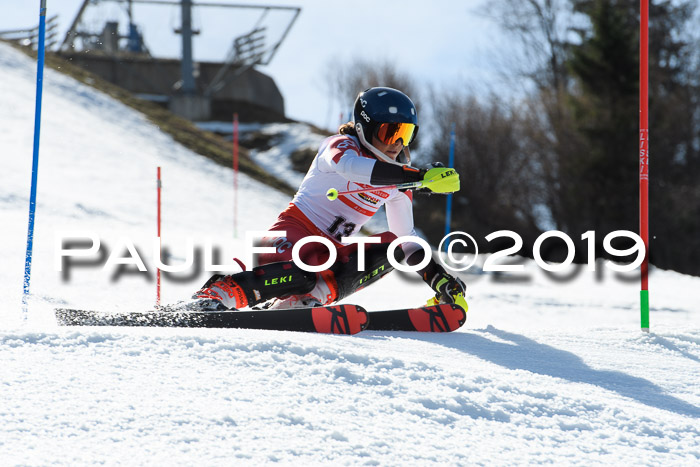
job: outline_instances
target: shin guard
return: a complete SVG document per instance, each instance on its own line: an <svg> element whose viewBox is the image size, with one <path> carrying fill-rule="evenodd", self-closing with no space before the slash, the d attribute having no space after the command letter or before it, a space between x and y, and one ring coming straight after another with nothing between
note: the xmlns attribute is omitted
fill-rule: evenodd
<svg viewBox="0 0 700 467"><path fill-rule="evenodd" d="M375 282L394 269L389 262L387 254L388 244L384 243L378 244L370 244L365 250L365 268L359 271L358 257L359 253L355 251L338 261L331 269L334 273L338 288L338 300L342 299L359 290ZM401 261L405 258L402 251L399 247L396 251L397 261Z"/></svg>
<svg viewBox="0 0 700 467"><path fill-rule="evenodd" d="M196 297L220 299L229 308L241 308L254 305L276 297L291 294L303 294L312 290L316 283L316 273L304 271L291 262L279 262L256 267L252 270L224 276L216 275L211 278L198 293Z"/></svg>

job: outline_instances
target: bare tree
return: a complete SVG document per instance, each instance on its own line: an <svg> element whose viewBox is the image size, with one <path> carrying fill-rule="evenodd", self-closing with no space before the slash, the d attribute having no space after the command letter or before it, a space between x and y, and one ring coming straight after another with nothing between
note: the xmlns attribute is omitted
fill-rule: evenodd
<svg viewBox="0 0 700 467"><path fill-rule="evenodd" d="M327 78L328 88L342 109L351 109L358 93L371 87L382 86L398 89L408 95L414 102L418 109L420 98L418 91L413 79L406 73L399 70L396 65L389 61L377 63L363 59L356 58L345 62L338 62L334 60L328 67L330 71Z"/></svg>
<svg viewBox="0 0 700 467"><path fill-rule="evenodd" d="M460 214L453 218L453 229L467 231L482 238L495 230L506 229L519 232L527 244L533 241L541 231L537 207L544 204L541 177L537 172L539 167L537 161L530 156L524 135L531 131L526 113L518 106L508 105L493 94L482 101L472 95L456 90L435 94L431 97L438 133L431 148L431 158L446 163L449 150L451 128L455 130L455 156L454 165L461 177L461 190L454 195L455 211ZM444 198L432 195L429 199L416 197L416 203L427 208L417 210L421 228L434 240L442 234L442 218Z"/></svg>
<svg viewBox="0 0 700 467"><path fill-rule="evenodd" d="M568 37L576 29L570 0L491 0L484 3L481 12L501 26L505 32L514 36L514 47L508 50L510 54L517 50L522 56L523 60L516 74L530 78L537 88L556 91L567 85L568 73L566 67Z"/></svg>

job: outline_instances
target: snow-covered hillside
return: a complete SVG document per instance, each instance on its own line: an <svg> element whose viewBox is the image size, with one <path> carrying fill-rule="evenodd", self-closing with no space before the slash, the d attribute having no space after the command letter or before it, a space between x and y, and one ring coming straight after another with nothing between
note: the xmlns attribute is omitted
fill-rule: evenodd
<svg viewBox="0 0 700 467"><path fill-rule="evenodd" d="M643 335L638 328L638 281L620 279L600 263L598 276L583 269L565 280L554 279L526 260L526 273L517 277L474 273L462 275L469 286L470 309L465 327L447 335L367 331L352 337L248 330L176 329L59 328L53 319L53 306L66 305L105 310L144 310L154 304L153 241L156 234L156 166L163 169L163 240L176 264L186 258L188 237L201 246L208 239L223 250L218 263L240 253L243 232L266 229L290 198L241 175L238 238L233 235L232 172L183 148L140 115L109 98L49 69L45 75L37 216L31 306L25 323L21 305L34 118L35 62L0 43L0 258L0 393L0 464L5 465L90 464L163 465L453 465L572 464L697 465L700 461L700 279L655 269L651 273L652 333ZM69 268L68 278L56 270L57 239L61 231L93 232L115 257L126 257L123 237L134 243L151 274L123 273L94 264ZM421 304L431 292L421 283L395 273L351 299L370 310ZM163 280L163 301L170 302L189 296L209 274Z"/></svg>

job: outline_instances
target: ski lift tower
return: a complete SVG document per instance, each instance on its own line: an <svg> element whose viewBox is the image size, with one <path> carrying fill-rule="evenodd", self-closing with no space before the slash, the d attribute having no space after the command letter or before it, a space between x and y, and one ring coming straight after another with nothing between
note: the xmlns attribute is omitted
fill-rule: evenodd
<svg viewBox="0 0 700 467"><path fill-rule="evenodd" d="M197 95L194 73L194 67L192 53L192 38L193 34L191 18L192 10L192 0L181 0L181 16L182 20L181 29L174 31L181 34L182 40L181 75L181 82L180 93L172 97L170 101L170 107L172 111L178 114L183 115L193 120L201 120L203 116L211 114L211 101L205 96Z"/></svg>
<svg viewBox="0 0 700 467"><path fill-rule="evenodd" d="M181 63L182 85L182 93L186 95L191 95L195 94L195 89L194 70L192 54L192 37L193 33L191 21L192 0L181 0L182 20L182 25L180 31L182 38L182 56Z"/></svg>
<svg viewBox="0 0 700 467"><path fill-rule="evenodd" d="M141 97L167 104L171 111L194 121L208 120L229 111L237 105L250 104L257 108L266 108L284 117L283 99L272 79L254 69L254 65L268 65L302 10L298 7L286 6L217 3L189 0L84 0L74 21L66 35L59 52L74 62ZM262 14L251 31L235 38L225 61L221 63L195 62L192 44L194 35L201 33L192 26L192 12L194 8L243 9L261 10ZM142 5L179 8L182 23L173 31L181 36L181 57L179 61L152 57L134 20L133 8ZM85 11L104 3L116 3L127 7L129 29L126 35L120 35L118 23L114 20L106 22L102 32L90 30ZM282 29L274 30L272 34L281 34L267 43L269 30L262 24L268 12L286 9L288 22ZM180 78L173 83L173 75ZM179 73L174 70L175 65L179 68Z"/></svg>
<svg viewBox="0 0 700 467"><path fill-rule="evenodd" d="M267 65L270 61L293 25L301 11L300 7L264 5L253 5L194 2L190 0L180 0L182 24L180 29L175 31L182 36L181 80L180 92L171 99L170 108L174 112L194 120L200 119L204 115L211 114L211 100L212 94L221 89L228 83L233 81L255 65ZM208 7L248 9L263 9L262 19L270 10L292 10L294 14L279 40L268 49L265 48L265 28L256 27L250 32L242 36L235 38L226 60L216 75L201 93L197 91L194 73L194 64L192 54L192 36L199 32L193 31L191 22L193 6L202 7ZM132 0L141 3L152 3L165 4L173 2L150 0ZM233 73L229 73L226 81L227 73L232 66L237 70Z"/></svg>

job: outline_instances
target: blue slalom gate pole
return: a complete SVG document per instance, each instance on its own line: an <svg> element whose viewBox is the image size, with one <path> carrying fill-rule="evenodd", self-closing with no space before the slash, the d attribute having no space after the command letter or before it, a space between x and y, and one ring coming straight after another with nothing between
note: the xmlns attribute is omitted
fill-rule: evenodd
<svg viewBox="0 0 700 467"><path fill-rule="evenodd" d="M454 198L452 194L447 195L446 213L445 236L447 236L451 231L452 198ZM450 168L454 167L454 157L455 135L455 124L453 123L451 128L450 139L449 158L448 165ZM445 242L445 252L447 249L449 242Z"/></svg>
<svg viewBox="0 0 700 467"><path fill-rule="evenodd" d="M46 8L46 0L40 0L40 15L37 64L37 76L34 135L32 173L29 212L27 243L23 289L23 317L26 322L28 311L28 298L30 290L31 267L32 263L34 229L36 205L37 185L41 114L44 63L45 57L45 30Z"/></svg>

